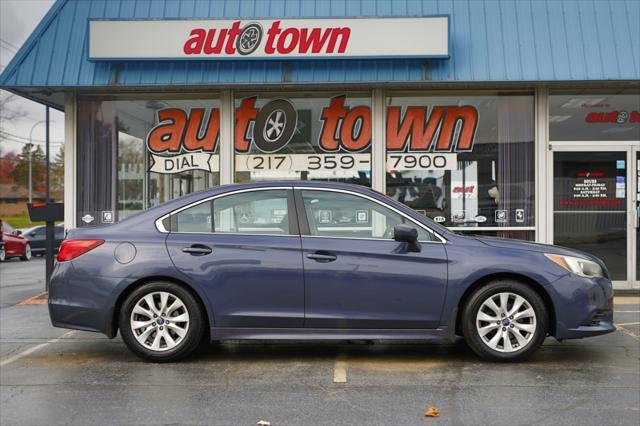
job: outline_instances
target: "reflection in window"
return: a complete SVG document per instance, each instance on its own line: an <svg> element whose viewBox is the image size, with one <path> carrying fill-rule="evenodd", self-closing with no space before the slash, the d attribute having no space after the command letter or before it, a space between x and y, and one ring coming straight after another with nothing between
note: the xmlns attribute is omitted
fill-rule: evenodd
<svg viewBox="0 0 640 426"><path fill-rule="evenodd" d="M235 182L281 180L309 180L345 182L371 186L371 102L369 93L329 94L313 94L296 92L283 95L266 94L257 96L253 94L239 95L235 102L236 112L235 143Z"/></svg>
<svg viewBox="0 0 640 426"><path fill-rule="evenodd" d="M175 230L172 225L172 231L177 232L212 232L212 206L211 202L205 202L192 207L191 207L180 212L175 215Z"/></svg>
<svg viewBox="0 0 640 426"><path fill-rule="evenodd" d="M534 96L510 95L478 96L434 96L400 93L387 98L387 194L444 225L465 228L505 226L511 227L534 226Z"/></svg>
<svg viewBox="0 0 640 426"><path fill-rule="evenodd" d="M290 234L287 201L287 190L264 190L236 194L214 199L214 231L218 233L270 234Z"/></svg>
<svg viewBox="0 0 640 426"><path fill-rule="evenodd" d="M360 238L393 239L394 227L399 224L407 223L418 229L418 238L422 241L431 241L431 236L428 232L409 221L403 216L377 203L361 197L353 195L327 191L311 191L303 190L302 193L311 235L333 237Z"/></svg>
<svg viewBox="0 0 640 426"><path fill-rule="evenodd" d="M81 98L78 103L78 148L77 159L78 175L77 180L84 183L78 189L78 225L99 225L102 211L113 211L117 222L135 213L189 193L219 185L218 131L220 102L216 99L112 100ZM155 146L149 146L152 134L158 134Z"/></svg>
<svg viewBox="0 0 640 426"><path fill-rule="evenodd" d="M596 91L580 94L573 93L567 94L552 94L549 98L549 135L551 141L640 141L640 92L626 90L619 94L605 93Z"/></svg>

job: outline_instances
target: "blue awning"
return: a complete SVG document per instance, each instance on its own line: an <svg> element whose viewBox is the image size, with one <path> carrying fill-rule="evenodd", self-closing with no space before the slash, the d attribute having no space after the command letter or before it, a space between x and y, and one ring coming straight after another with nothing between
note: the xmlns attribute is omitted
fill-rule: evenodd
<svg viewBox="0 0 640 426"><path fill-rule="evenodd" d="M608 1L473 0L405 1L381 0L377 1L221 0L58 0L0 76L0 87L26 93L43 88L56 89L157 87L199 85L323 84L332 83L507 83L530 82L640 81L640 3L636 0ZM87 59L88 19L192 19L423 16L450 15L451 35L451 58L426 60L407 59L351 60L194 61L92 62Z"/></svg>

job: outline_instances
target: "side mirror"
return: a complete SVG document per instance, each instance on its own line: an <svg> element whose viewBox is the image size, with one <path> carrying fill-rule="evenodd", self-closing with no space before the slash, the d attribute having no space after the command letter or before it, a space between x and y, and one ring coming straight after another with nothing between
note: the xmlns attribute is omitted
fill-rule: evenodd
<svg viewBox="0 0 640 426"><path fill-rule="evenodd" d="M22 231L18 230L17 230L13 233L18 236L22 235Z"/></svg>
<svg viewBox="0 0 640 426"><path fill-rule="evenodd" d="M415 228L408 225L403 224L399 224L394 227L394 240L399 242L403 242L407 244L407 250L411 252L421 252L421 247L418 241L418 232Z"/></svg>

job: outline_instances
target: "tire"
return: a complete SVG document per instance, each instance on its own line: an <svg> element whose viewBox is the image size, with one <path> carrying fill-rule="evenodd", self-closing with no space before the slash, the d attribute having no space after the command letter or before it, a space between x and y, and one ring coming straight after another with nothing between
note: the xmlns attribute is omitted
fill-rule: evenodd
<svg viewBox="0 0 640 426"><path fill-rule="evenodd" d="M183 359L189 355L198 347L202 340L207 322L203 311L195 296L191 292L180 286L169 282L153 282L144 285L132 292L125 300L120 311L119 320L119 326L122 337L128 348L136 355L145 361L156 362L171 362ZM167 309L161 312L163 294L168 294L165 304ZM183 305L168 311L175 301L179 302ZM153 309L149 309L148 299L155 305ZM179 318L186 321L168 321L172 318ZM132 321L136 321L138 328L134 328ZM141 324L151 324L141 328ZM151 316L155 312L156 317Z"/></svg>
<svg viewBox="0 0 640 426"><path fill-rule="evenodd" d="M4 246L3 246L1 247L0 248L0 262L2 262L6 260L6 254Z"/></svg>
<svg viewBox="0 0 640 426"><path fill-rule="evenodd" d="M32 252L31 249L30 244L26 244L25 247L25 251L24 255L19 258L23 261L27 261L31 260L32 256Z"/></svg>
<svg viewBox="0 0 640 426"><path fill-rule="evenodd" d="M538 349L545 339L547 334L549 317L545 303L538 293L527 285L517 281L505 279L491 282L473 292L463 308L461 321L463 334L466 342L476 354L484 359L494 361L517 361L522 360L534 353ZM505 316L502 308L506 294L507 311ZM521 303L519 308L515 309L517 303Z"/></svg>

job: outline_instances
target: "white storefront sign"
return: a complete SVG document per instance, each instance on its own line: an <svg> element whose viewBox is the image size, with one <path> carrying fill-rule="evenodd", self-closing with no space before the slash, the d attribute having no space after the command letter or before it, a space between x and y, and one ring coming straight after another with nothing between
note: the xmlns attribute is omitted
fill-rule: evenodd
<svg viewBox="0 0 640 426"><path fill-rule="evenodd" d="M377 58L386 57L449 58L449 16L434 16L432 17L395 18L323 19L241 20L89 20L89 60L229 59L335 58Z"/></svg>

